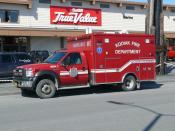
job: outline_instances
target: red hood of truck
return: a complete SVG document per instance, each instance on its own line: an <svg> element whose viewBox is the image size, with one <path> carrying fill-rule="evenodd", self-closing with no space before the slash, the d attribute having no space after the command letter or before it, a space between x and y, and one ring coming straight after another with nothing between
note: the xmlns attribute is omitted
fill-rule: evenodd
<svg viewBox="0 0 175 131"><path fill-rule="evenodd" d="M44 63L40 63L38 64L29 64L21 66L16 67L18 68L29 69L29 68L41 70L46 69L44 70L49 70L57 67L57 65L56 64Z"/></svg>

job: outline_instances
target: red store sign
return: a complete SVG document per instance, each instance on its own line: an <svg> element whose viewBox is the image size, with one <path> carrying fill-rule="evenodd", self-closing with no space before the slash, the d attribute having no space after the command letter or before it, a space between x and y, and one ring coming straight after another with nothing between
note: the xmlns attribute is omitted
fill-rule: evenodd
<svg viewBox="0 0 175 131"><path fill-rule="evenodd" d="M67 7L54 6L50 6L50 23L52 24L69 25L77 25L94 26L101 26L101 9L93 9L83 8Z"/></svg>

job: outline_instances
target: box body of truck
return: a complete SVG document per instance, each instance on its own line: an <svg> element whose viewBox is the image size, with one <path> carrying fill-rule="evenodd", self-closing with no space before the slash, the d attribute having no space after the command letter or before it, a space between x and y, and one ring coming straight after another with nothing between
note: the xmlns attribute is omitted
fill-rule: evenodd
<svg viewBox="0 0 175 131"><path fill-rule="evenodd" d="M114 34L96 33L98 34L83 35L85 36L69 38L68 43L68 50L73 50L85 53L87 60L90 83L93 85L99 84L118 83L122 83L124 79L128 74L132 74L137 80L138 81L143 81L154 80L156 75L155 72L155 43L154 36L147 35L131 34Z"/></svg>

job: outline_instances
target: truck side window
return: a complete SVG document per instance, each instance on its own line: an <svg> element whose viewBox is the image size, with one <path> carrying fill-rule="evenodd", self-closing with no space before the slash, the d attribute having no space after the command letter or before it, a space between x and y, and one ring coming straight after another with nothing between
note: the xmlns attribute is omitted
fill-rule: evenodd
<svg viewBox="0 0 175 131"><path fill-rule="evenodd" d="M72 53L67 56L69 57L66 57L64 61L63 60L64 65L71 65L82 64L82 62L81 57L79 53Z"/></svg>

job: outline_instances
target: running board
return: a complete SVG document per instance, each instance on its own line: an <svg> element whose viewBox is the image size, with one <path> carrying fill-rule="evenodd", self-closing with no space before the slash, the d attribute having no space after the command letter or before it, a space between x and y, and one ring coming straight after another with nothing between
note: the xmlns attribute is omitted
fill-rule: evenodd
<svg viewBox="0 0 175 131"><path fill-rule="evenodd" d="M75 86L71 85L73 86L62 86L57 90L68 89L74 89L83 88L90 87L90 85L88 83L87 85Z"/></svg>

